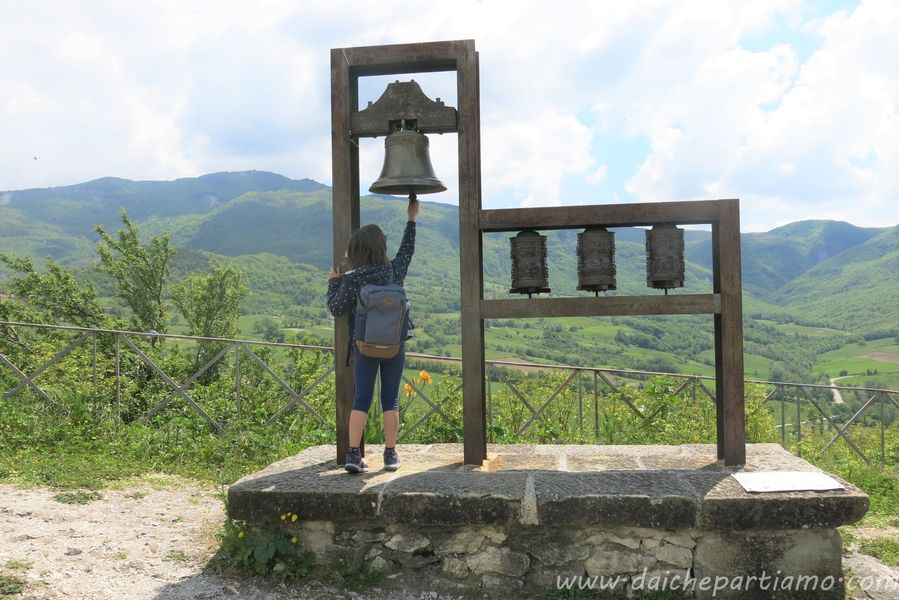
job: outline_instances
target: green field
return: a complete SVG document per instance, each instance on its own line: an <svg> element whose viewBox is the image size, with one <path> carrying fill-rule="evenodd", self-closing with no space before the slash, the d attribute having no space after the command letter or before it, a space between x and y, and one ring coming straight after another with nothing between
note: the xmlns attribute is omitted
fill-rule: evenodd
<svg viewBox="0 0 899 600"><path fill-rule="evenodd" d="M792 323L777 323L777 322L758 318L757 323L771 325L776 327L782 332L794 335L802 335L814 337L822 337L836 335L841 336L850 337L848 333L840 330L822 327L816 327L800 325Z"/></svg>
<svg viewBox="0 0 899 600"><path fill-rule="evenodd" d="M837 377L843 370L852 378L840 379L839 383L857 385L873 382L881 383L891 389L899 389L899 345L893 337L865 342L848 344L838 349L820 355L814 367L815 372L826 373L831 377ZM891 357L895 357L895 361L887 360Z"/></svg>

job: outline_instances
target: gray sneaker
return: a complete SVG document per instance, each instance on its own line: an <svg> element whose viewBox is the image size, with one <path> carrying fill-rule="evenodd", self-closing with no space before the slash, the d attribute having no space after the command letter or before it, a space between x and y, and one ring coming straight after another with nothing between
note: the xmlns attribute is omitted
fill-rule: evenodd
<svg viewBox="0 0 899 600"><path fill-rule="evenodd" d="M366 473L368 469L368 465L362 460L361 453L359 448L349 448L345 461L345 470L350 473L356 474L361 473Z"/></svg>
<svg viewBox="0 0 899 600"><path fill-rule="evenodd" d="M383 456L384 458L384 471L397 471L400 467L400 460L395 448L385 448Z"/></svg>

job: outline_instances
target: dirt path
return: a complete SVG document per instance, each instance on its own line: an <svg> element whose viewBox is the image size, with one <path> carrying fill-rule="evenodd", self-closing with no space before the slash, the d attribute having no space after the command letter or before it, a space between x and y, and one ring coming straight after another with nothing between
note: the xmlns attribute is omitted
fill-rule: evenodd
<svg viewBox="0 0 899 600"><path fill-rule="evenodd" d="M834 404L845 404L841 393L839 389L834 388L832 391L834 402ZM834 378L829 379L831 386L836 386L839 379L847 378L847 376L840 377Z"/></svg>
<svg viewBox="0 0 899 600"><path fill-rule="evenodd" d="M55 492L44 489L22 489L0 484L0 556L0 565L17 567L15 574L27 582L22 598L69 598L74 599L135 598L201 598L200 591L225 591L230 581L197 581L197 573L214 552L216 541L213 534L222 520L222 503L211 490L168 477L150 477L132 483L125 490L102 490L102 499L79 505L62 503L54 499Z"/></svg>
<svg viewBox="0 0 899 600"><path fill-rule="evenodd" d="M168 476L148 476L128 482L118 490L101 490L102 499L79 505L62 503L54 499L57 492L40 488L23 489L0 483L0 575L12 576L25 582L24 592L8 597L20 599L113 600L207 600L221 598L252 600L300 599L317 600L343 598L357 600L451 600L435 593L416 594L375 589L361 593L348 592L315 582L285 586L261 580L226 577L204 568L218 546L215 536L223 521L223 504L213 489Z"/></svg>

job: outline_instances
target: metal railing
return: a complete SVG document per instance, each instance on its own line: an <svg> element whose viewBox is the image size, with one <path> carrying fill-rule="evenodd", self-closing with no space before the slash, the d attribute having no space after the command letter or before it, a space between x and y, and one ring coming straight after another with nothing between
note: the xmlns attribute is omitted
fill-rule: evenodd
<svg viewBox="0 0 899 600"><path fill-rule="evenodd" d="M235 359L235 408L239 418L241 414L241 385L240 356L247 357L278 383L290 400L264 423L268 426L300 406L324 424L326 420L304 399L335 372L333 363L310 384L297 392L268 364L253 351L253 347L293 348L333 354L333 347L327 346L222 338L0 321L0 327L18 327L75 332L80 335L38 368L27 374L0 352L0 362L14 373L20 381L16 386L2 393L5 399L28 387L52 404L53 399L36 383L36 379L82 344L91 342L92 383L95 391L98 385L97 364L97 337L105 335L114 336L115 400L118 405L121 398L121 364L123 347L145 364L172 389L168 396L143 417L148 419L158 414L176 397L181 397L215 429L224 431L223 425L215 420L191 397L189 390L193 383L232 351ZM544 417L547 410L569 386L576 386L578 428L583 432L587 393L592 397L594 435L599 438L599 399L603 389L610 391L639 419L650 423L659 413L645 414L627 395L627 388L615 382L615 377L631 380L664 377L683 380L673 395L689 390L695 400L699 393L715 404L717 395L705 384L714 377L676 373L564 365L553 365L507 360L487 360L486 365L488 422L492 421L493 383L504 385L528 412L527 420L514 432L518 437ZM802 400L806 401L834 433L832 439L818 452L819 457L839 440L845 441L855 454L870 465L871 460L849 436L849 428L865 414L879 407L880 441L880 465L885 462L885 407L890 404L899 409L898 390L874 388L780 382L746 379L746 383L771 387L763 403L780 402L780 444L787 446L787 427L792 426L792 435L797 441L803 438ZM223 346L216 355L179 384L133 342L132 338L170 339L213 342ZM567 372L567 376L539 404L526 397L506 373L510 370L542 371L553 370ZM840 425L822 407L809 391L816 389L842 393L863 393L871 395L847 422ZM403 380L426 406L423 414L401 433L401 437L407 437L435 415L447 418L443 407L462 387L461 381L438 399L429 398L417 381L410 380L404 373ZM460 364L461 358L407 352L407 358L418 361ZM791 424L786 423L787 403L795 404L795 419ZM795 450L801 455L801 444Z"/></svg>
<svg viewBox="0 0 899 600"><path fill-rule="evenodd" d="M218 363L230 352L234 352L235 366L235 407L238 418L242 412L242 402L240 360L241 356L247 357L273 379L282 388L289 398L289 402L274 415L266 421L265 425L270 425L300 405L323 424L327 421L304 400L306 396L334 372L333 364L311 384L301 391L296 391L261 358L253 351L253 347L295 348L332 353L334 348L323 346L158 333L0 321L0 327L18 327L75 332L81 334L63 349L29 374L25 373L0 352L0 362L12 371L20 380L19 384L3 393L3 398L9 398L27 386L50 403L57 403L34 381L42 374L69 355L73 350L89 340L91 344L92 386L96 392L98 383L97 358L97 337L107 335L113 337L114 351L114 399L117 406L121 403L122 363L123 350L130 351L173 390L164 400L144 415L143 419L150 419L164 409L174 397L179 396L219 432L225 431L223 425L214 419L193 399L188 390L201 376ZM223 346L214 357L210 359L179 384L145 352L135 344L132 338L155 339L171 339L217 343Z"/></svg>

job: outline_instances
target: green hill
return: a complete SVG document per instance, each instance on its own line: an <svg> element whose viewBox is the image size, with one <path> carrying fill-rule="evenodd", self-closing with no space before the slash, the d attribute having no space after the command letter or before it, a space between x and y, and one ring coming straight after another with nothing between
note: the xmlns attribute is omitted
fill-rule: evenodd
<svg viewBox="0 0 899 600"><path fill-rule="evenodd" d="M748 287L768 291L775 291L821 262L837 256L844 251L859 245L883 232L885 228L860 228L845 222L809 220L789 224L763 233L746 233L742 235L743 271L744 284ZM690 243L686 253L688 259L711 268L711 241L707 238Z"/></svg>
<svg viewBox="0 0 899 600"><path fill-rule="evenodd" d="M899 323L897 312L899 305L899 227L894 227L817 264L785 285L778 296L790 307L800 307L805 318L827 323L838 323L842 329L863 333L876 331L893 332Z"/></svg>
<svg viewBox="0 0 899 600"><path fill-rule="evenodd" d="M270 172L215 173L167 182L139 182L110 178L64 187L0 193L7 203L0 206L0 246L4 252L30 256L40 262L49 255L96 283L102 295L114 304L112 285L97 271L95 223L117 230L120 207L150 236L167 231L178 250L173 267L175 277L208 269L210 262L229 261L245 273L251 293L243 305L247 315L294 315L293 323L306 321L324 336L330 329L324 309L325 272L332 264L330 188L310 180L292 180ZM899 228L863 228L835 221L799 221L767 232L744 234L742 247L746 325L747 372L763 378L776 368L808 378L816 357L860 336L899 334ZM488 323L490 356L525 356L533 359L709 373L712 365L711 318L702 316L558 320ZM422 326L414 344L418 350L458 354L459 244L457 206L423 200L416 255L406 284ZM645 286L644 231L639 229L615 229L619 294L659 294ZM548 232L550 280L553 295L577 295L576 231ZM485 235L483 244L485 296L507 298L510 282L509 233ZM688 230L686 288L671 293L706 293L711 291L711 239L707 231ZM405 199L373 196L362 198L362 222L379 222L395 249L405 222Z"/></svg>

